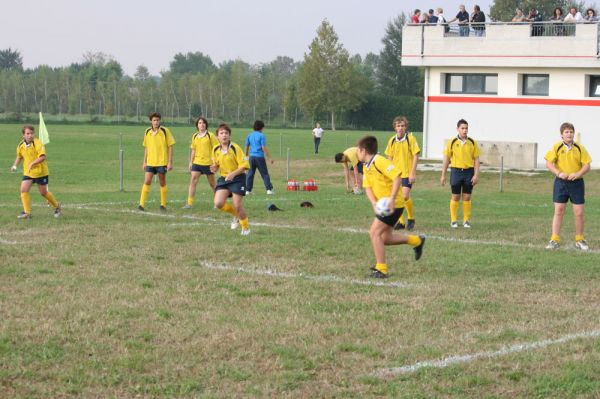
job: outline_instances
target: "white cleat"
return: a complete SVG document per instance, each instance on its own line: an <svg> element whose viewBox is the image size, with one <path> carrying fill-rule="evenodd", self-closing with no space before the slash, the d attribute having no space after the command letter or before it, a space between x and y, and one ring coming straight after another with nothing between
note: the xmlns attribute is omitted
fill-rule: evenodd
<svg viewBox="0 0 600 399"><path fill-rule="evenodd" d="M557 242L553 240L550 240L545 248L551 250L555 250L560 248L560 244Z"/></svg>
<svg viewBox="0 0 600 399"><path fill-rule="evenodd" d="M238 228L240 224L239 223L239 219L236 217L235 216L232 220L230 227L231 227L231 230L234 230Z"/></svg>
<svg viewBox="0 0 600 399"><path fill-rule="evenodd" d="M585 240L580 240L576 242L575 247L580 250L583 251L589 251L589 246Z"/></svg>
<svg viewBox="0 0 600 399"><path fill-rule="evenodd" d="M244 236L245 236L249 235L251 231L249 230L251 229L242 229L241 231L241 235Z"/></svg>
<svg viewBox="0 0 600 399"><path fill-rule="evenodd" d="M274 191L272 190L267 190L266 193L268 195L273 195L274 193Z"/></svg>

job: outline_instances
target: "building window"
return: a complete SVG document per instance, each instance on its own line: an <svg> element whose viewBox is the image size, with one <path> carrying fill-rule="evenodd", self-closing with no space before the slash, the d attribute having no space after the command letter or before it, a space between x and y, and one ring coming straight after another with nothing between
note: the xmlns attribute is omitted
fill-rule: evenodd
<svg viewBox="0 0 600 399"><path fill-rule="evenodd" d="M545 74L525 74L523 76L523 80L522 95L543 96L549 96L549 75Z"/></svg>
<svg viewBox="0 0 600 399"><path fill-rule="evenodd" d="M600 97L600 76L590 76L589 79L590 84L589 87L589 96L592 97Z"/></svg>
<svg viewBox="0 0 600 399"><path fill-rule="evenodd" d="M498 74L446 74L445 87L445 94L485 94L490 95L497 94L498 82Z"/></svg>

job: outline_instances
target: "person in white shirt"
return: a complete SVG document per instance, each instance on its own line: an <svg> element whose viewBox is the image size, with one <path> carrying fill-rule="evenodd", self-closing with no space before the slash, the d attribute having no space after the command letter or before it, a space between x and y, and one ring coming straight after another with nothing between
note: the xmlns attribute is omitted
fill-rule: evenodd
<svg viewBox="0 0 600 399"><path fill-rule="evenodd" d="M448 32L449 30L446 18L445 17L443 14L443 10L442 8L436 8L437 14L438 21L437 19L437 25L443 25L445 28L445 32Z"/></svg>
<svg viewBox="0 0 600 399"><path fill-rule="evenodd" d="M564 21L567 22L583 22L583 17L581 13L577 11L577 8L573 7L571 7L568 14L565 16Z"/></svg>
<svg viewBox="0 0 600 399"><path fill-rule="evenodd" d="M322 135L324 130L321 128L320 123L317 122L314 129L312 131L314 146L315 154L318 154L319 147Z"/></svg>

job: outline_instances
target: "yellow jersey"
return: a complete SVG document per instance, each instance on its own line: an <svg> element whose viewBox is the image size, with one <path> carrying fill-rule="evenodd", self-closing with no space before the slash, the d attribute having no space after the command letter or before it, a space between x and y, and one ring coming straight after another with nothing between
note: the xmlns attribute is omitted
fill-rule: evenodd
<svg viewBox="0 0 600 399"><path fill-rule="evenodd" d="M249 169L249 163L242 149L236 144L231 141L226 153L221 150L221 145L219 144L213 148L213 160L219 167L220 175L224 177L243 166L244 169Z"/></svg>
<svg viewBox="0 0 600 399"><path fill-rule="evenodd" d="M36 165L29 172L28 168L30 164L41 156L46 155L44 146L39 139L35 138L29 145L23 140L18 144L16 151L17 156L23 160L23 175L32 178L38 178L50 175L46 159L40 163Z"/></svg>
<svg viewBox="0 0 600 399"><path fill-rule="evenodd" d="M580 144L573 142L572 146L567 146L562 140L553 146L551 150L546 153L545 160L546 160L556 165L560 172L569 174L578 172L585 165L591 163L591 157L585 148Z"/></svg>
<svg viewBox="0 0 600 399"><path fill-rule="evenodd" d="M396 134L389 139L384 153L401 172L401 177L405 178L409 176L412 167L414 156L420 154L420 148L414 135L410 133L406 133L402 139L398 139Z"/></svg>
<svg viewBox="0 0 600 399"><path fill-rule="evenodd" d="M170 130L166 127L160 126L155 134L151 128L146 129L143 142L143 146L147 149L147 155L146 162L147 166L156 167L168 165L168 148L175 144L174 138Z"/></svg>
<svg viewBox="0 0 600 399"><path fill-rule="evenodd" d="M393 182L396 178L401 176L400 170L394 166L392 162L386 158L380 155L374 155L369 162L364 164L363 173L363 187L371 189L374 195L377 200L384 197L390 197L392 190ZM405 204L403 197L400 192L399 192L395 199L394 208L403 208Z"/></svg>
<svg viewBox="0 0 600 399"><path fill-rule="evenodd" d="M455 168L467 169L474 167L475 159L480 156L480 150L478 145L475 140L469 137L463 142L458 136L448 141L443 152L444 155L449 157L451 166Z"/></svg>
<svg viewBox="0 0 600 399"><path fill-rule="evenodd" d="M357 166L359 162L358 155L358 148L356 147L351 147L347 149L343 152L343 153L349 161L353 167Z"/></svg>
<svg viewBox="0 0 600 399"><path fill-rule="evenodd" d="M198 132L194 133L191 143L190 148L195 152L194 156L193 163L199 165L207 166L212 164L212 149L219 143L215 135L207 130L203 135Z"/></svg>

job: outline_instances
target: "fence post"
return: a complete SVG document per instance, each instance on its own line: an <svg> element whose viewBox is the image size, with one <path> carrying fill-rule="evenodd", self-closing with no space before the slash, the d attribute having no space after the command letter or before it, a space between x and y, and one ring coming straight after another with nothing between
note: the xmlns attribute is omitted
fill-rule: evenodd
<svg viewBox="0 0 600 399"><path fill-rule="evenodd" d="M282 141L283 141L282 137L282 133L280 133L279 148L279 156L282 157Z"/></svg>
<svg viewBox="0 0 600 399"><path fill-rule="evenodd" d="M124 193L124 153L122 141L123 141L123 135L124 134L120 133L119 146L119 153L120 173L120 191Z"/></svg>
<svg viewBox="0 0 600 399"><path fill-rule="evenodd" d="M289 181L290 175L290 148L287 148L287 156L286 177L286 181Z"/></svg>
<svg viewBox="0 0 600 399"><path fill-rule="evenodd" d="M499 186L499 191L502 192L503 192L503 182L504 164L503 154L500 158L500 167Z"/></svg>

